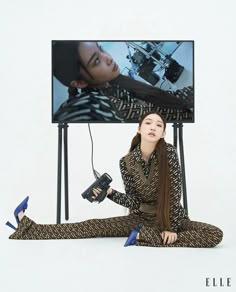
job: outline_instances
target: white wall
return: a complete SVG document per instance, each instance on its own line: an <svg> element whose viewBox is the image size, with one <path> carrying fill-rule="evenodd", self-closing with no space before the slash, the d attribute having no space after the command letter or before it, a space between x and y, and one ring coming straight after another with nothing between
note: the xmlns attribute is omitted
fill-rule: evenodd
<svg viewBox="0 0 236 292"><path fill-rule="evenodd" d="M40 222L56 222L57 124L51 124L51 39L186 39L195 40L195 101L196 123L184 125L184 140L189 210L192 219L211 223L220 226L230 237L235 200L235 185L236 141L234 134L236 124L235 113L235 50L236 46L234 26L234 1L207 1L203 4L186 1L168 1L165 6L164 1L122 2L99 1L95 4L90 1L32 1L28 0L17 1L9 0L2 3L0 20L1 40L1 64L0 68L1 96L0 116L1 120L1 133L0 170L1 174L0 219L2 225L12 214L12 210L18 201L30 194L29 216ZM80 194L94 180L91 169L90 158L91 145L87 125L69 125L69 166L70 218L71 222L93 217L103 217L124 214L124 209L107 200L102 205L94 205L82 199ZM119 159L127 152L132 137L136 130L136 125L97 124L92 126L95 150L95 167L100 173L107 172L114 178L113 188L123 190L118 164ZM172 143L172 126L168 125L168 141Z"/></svg>
<svg viewBox="0 0 236 292"><path fill-rule="evenodd" d="M175 0L163 1L154 0L136 1L98 1L2 0L0 10L0 79L1 85L0 124L1 130L0 175L0 290L5 292L20 291L86 291L136 291L205 291L205 277L231 278L233 288L235 277L235 249L236 243L234 222L236 185L235 181L236 147L235 91L236 78L235 71L235 0L221 1L216 0L200 1ZM196 123L184 125L184 140L189 210L191 219L211 223L224 229L223 243L215 249L187 249L123 248L123 239L100 239L72 241L12 241L7 238L13 232L3 224L8 220L14 221L12 212L17 203L30 193L30 200L27 214L37 222L46 223L56 223L57 125L51 124L51 58L50 51L52 39L191 39L195 40L195 71ZM90 139L86 125L69 125L69 159L70 223L88 218L113 216L126 213L123 208L107 200L100 205L92 204L82 199L80 194L93 180L90 162ZM135 133L136 125L110 125L92 125L95 148L95 166L98 171L110 173L114 180L112 187L123 190L118 165L119 158L127 152L132 137ZM172 142L172 126L168 125L168 141ZM214 291L233 291L227 287L215 287Z"/></svg>

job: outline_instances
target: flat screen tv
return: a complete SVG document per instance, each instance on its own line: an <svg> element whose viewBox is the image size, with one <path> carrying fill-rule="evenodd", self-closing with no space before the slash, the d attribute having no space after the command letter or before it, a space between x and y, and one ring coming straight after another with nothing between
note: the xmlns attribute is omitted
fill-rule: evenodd
<svg viewBox="0 0 236 292"><path fill-rule="evenodd" d="M113 41L96 40L91 41L71 40L52 40L52 123L133 123L138 122L140 117L147 112L154 111L162 113L168 123L180 123L194 123L194 41L187 40L161 41L163 40Z"/></svg>

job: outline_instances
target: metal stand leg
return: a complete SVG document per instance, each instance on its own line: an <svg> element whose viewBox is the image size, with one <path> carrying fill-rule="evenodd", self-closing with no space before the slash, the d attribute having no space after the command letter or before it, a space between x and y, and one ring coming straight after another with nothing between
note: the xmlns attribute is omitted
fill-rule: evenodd
<svg viewBox="0 0 236 292"><path fill-rule="evenodd" d="M68 190L68 158L67 137L67 131L68 125L66 124L59 124L58 127L58 162L57 183L57 216L56 220L57 224L61 224L61 193L62 173L62 135L64 139L64 175L65 195L65 219L68 220L69 218L69 211Z"/></svg>
<svg viewBox="0 0 236 292"><path fill-rule="evenodd" d="M187 195L186 179L185 172L184 152L183 139L183 124L181 123L174 123L173 126L174 137L174 141L173 143L176 148L177 148L177 138L179 135L179 146L180 160L182 176L182 180L183 198L183 206L186 211L187 215L188 214Z"/></svg>
<svg viewBox="0 0 236 292"><path fill-rule="evenodd" d="M64 127L64 177L65 195L65 219L68 220L69 218L69 207L68 190L68 156L67 139L67 130L68 126L67 123Z"/></svg>
<svg viewBox="0 0 236 292"><path fill-rule="evenodd" d="M56 221L58 225L61 221L61 179L62 161L62 126L60 123L58 126L58 164L57 181L57 221Z"/></svg>
<svg viewBox="0 0 236 292"><path fill-rule="evenodd" d="M180 154L180 158L182 173L183 191L183 205L188 215L187 197L186 179L185 172L185 167L184 154L183 137L183 126L181 122L179 125L179 138Z"/></svg>

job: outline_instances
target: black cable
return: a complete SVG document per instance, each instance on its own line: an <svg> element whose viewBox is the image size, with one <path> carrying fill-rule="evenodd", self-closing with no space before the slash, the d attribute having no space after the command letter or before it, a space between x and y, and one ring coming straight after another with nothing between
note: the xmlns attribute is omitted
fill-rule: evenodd
<svg viewBox="0 0 236 292"><path fill-rule="evenodd" d="M89 122L88 124L88 127L91 140L91 161L93 173L96 179L98 179L101 175L94 169L93 158L93 140L91 131Z"/></svg>

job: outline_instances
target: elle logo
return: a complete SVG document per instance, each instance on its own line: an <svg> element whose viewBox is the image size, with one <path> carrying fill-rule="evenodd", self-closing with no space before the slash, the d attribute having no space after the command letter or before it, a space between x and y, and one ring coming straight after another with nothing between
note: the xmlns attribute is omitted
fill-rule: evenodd
<svg viewBox="0 0 236 292"><path fill-rule="evenodd" d="M206 287L231 287L231 278L206 278Z"/></svg>

